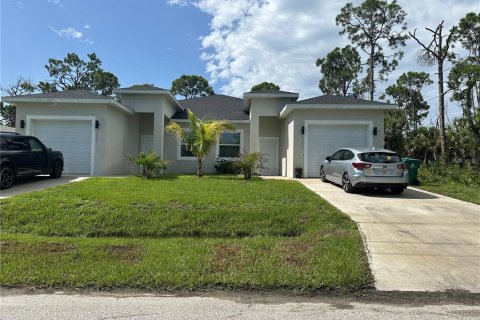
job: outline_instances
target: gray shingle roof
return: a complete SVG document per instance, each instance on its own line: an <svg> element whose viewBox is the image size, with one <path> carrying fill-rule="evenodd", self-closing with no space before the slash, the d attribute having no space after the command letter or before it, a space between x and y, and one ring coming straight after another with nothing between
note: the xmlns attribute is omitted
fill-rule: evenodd
<svg viewBox="0 0 480 320"><path fill-rule="evenodd" d="M336 104L341 105L392 105L387 103L354 98L347 96L322 95L324 96L319 96L294 102L291 104L325 104L332 105Z"/></svg>
<svg viewBox="0 0 480 320"><path fill-rule="evenodd" d="M82 89L72 90L52 92L45 93L29 94L16 96L10 98L34 98L57 99L110 99L109 97L101 95Z"/></svg>
<svg viewBox="0 0 480 320"><path fill-rule="evenodd" d="M120 90L162 90L164 91L169 89L165 89L153 86L145 85L141 85L139 86L133 86L122 88L117 89Z"/></svg>
<svg viewBox="0 0 480 320"><path fill-rule="evenodd" d="M179 100L180 105L185 109L190 109L198 118L217 120L248 120L249 118L248 114L243 111L243 100L239 98L223 95L211 95L213 96L200 97L189 99ZM172 119L188 119L188 115L186 111L179 111L172 116Z"/></svg>

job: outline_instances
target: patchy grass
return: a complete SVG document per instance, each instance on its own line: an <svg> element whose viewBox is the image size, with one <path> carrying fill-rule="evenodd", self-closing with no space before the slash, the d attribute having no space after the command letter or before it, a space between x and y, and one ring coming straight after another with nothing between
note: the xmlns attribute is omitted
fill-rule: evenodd
<svg viewBox="0 0 480 320"><path fill-rule="evenodd" d="M478 169L469 166L447 165L434 164L427 167L420 167L419 174L419 179L421 183L419 188L461 200L480 205L480 172Z"/></svg>
<svg viewBox="0 0 480 320"><path fill-rule="evenodd" d="M344 226L350 223L347 218L331 208L328 204L294 182L284 182L255 179L248 181L230 177L208 177L180 176L175 178L150 180L133 177L123 179L101 178L90 179L84 183L73 183L42 191L27 194L0 202L3 231L9 233L27 233L46 236L105 237L115 236L124 237L239 237L266 236L297 236L313 230Z"/></svg>
<svg viewBox="0 0 480 320"><path fill-rule="evenodd" d="M113 288L125 287L167 290L189 290L214 286L236 288L311 290L328 289L353 290L370 286L373 281L356 225L343 214L297 182L254 179L250 181L228 177L210 176L199 178L192 176L171 176L150 181L135 177L122 179L94 178L82 182L69 184L0 201L0 215L2 226L0 238L0 286L47 286Z"/></svg>

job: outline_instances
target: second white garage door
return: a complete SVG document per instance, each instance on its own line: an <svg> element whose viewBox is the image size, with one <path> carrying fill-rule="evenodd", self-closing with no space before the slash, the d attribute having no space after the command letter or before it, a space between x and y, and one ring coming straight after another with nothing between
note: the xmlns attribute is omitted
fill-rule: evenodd
<svg viewBox="0 0 480 320"><path fill-rule="evenodd" d="M332 154L336 150L343 147L369 147L368 138L369 126L366 124L333 124L335 125L323 124L319 125L311 124L307 128L308 134L307 145L305 149L307 160L307 168L306 177L319 177L320 167L321 162L328 156Z"/></svg>
<svg viewBox="0 0 480 320"><path fill-rule="evenodd" d="M48 147L62 152L64 157L64 173L75 174L89 175L91 168L92 125L92 120L32 120L32 128L31 132L43 142Z"/></svg>

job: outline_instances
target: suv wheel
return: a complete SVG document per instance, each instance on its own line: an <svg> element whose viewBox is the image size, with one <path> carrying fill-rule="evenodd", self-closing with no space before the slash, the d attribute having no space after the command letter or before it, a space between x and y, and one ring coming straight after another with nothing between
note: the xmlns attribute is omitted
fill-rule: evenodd
<svg viewBox="0 0 480 320"><path fill-rule="evenodd" d="M62 161L57 160L54 164L50 173L50 177L53 178L60 178L62 174L63 170L63 166L61 162Z"/></svg>
<svg viewBox="0 0 480 320"><path fill-rule="evenodd" d="M10 188L13 184L15 179L15 174L12 168L13 167L6 165L8 166L5 166L1 167L0 178L0 189L6 189Z"/></svg>
<svg viewBox="0 0 480 320"><path fill-rule="evenodd" d="M348 173L344 173L343 177L342 178L342 186L343 190L347 193L352 193L356 190L355 189L352 185L349 178Z"/></svg>

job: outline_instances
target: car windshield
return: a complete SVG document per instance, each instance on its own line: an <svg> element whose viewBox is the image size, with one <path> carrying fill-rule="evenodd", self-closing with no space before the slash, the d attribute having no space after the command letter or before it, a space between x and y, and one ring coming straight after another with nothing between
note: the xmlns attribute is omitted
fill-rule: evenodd
<svg viewBox="0 0 480 320"><path fill-rule="evenodd" d="M373 163L393 163L400 162L400 159L398 155L394 153L384 152L369 152L365 153L361 153L358 155L361 161L362 161Z"/></svg>

